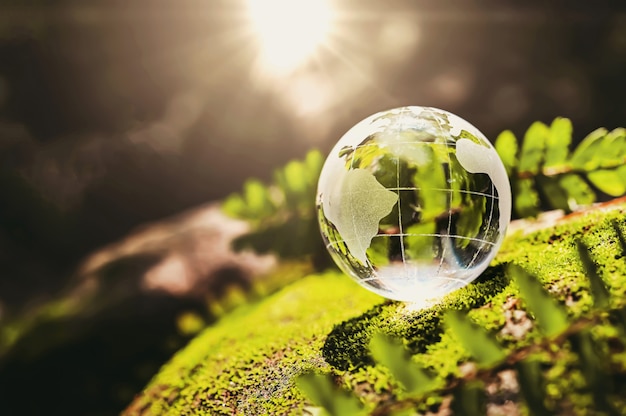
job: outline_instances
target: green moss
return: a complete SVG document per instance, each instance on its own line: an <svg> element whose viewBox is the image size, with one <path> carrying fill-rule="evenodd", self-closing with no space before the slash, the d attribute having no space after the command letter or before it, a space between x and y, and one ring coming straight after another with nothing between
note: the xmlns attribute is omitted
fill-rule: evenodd
<svg viewBox="0 0 626 416"><path fill-rule="evenodd" d="M515 264L536 275L554 297L566 305L571 319L587 320L598 345L605 345L613 374L623 378L626 369L625 346L615 325L626 298L626 262L613 221L624 231L623 208L571 217L555 226L527 235L519 233L509 237L491 267L474 283L449 295L439 305L420 311L411 311L405 304L387 301L360 288L348 278L337 272L308 276L257 304L242 307L205 331L167 363L127 410L125 414L301 414L308 402L294 386L294 377L305 371L331 372L338 384L352 390L371 409L402 409L408 407L424 411L436 409L445 402L453 387L480 376L466 374L469 355L442 322L443 313L448 309L466 310L471 320L491 332L509 353L530 350L541 360L546 384L546 406L553 413L582 414L594 403L591 393L584 391L587 382L579 359L565 338L548 342L526 314L516 286L506 275L506 264ZM399 336L413 355L413 359L435 375L438 386L449 386L419 397L407 397L387 370L374 363L367 348L371 335L378 332ZM589 293L589 282L577 254L576 237L589 247L599 275L609 289L612 310L591 316L593 300ZM522 316L530 323L520 334L508 330L514 316ZM626 388L616 381L618 393Z"/></svg>
<svg viewBox="0 0 626 416"><path fill-rule="evenodd" d="M282 413L301 413L304 400L293 384L293 377L307 369L329 370L320 353L326 334L331 331L334 324L363 313L377 303L381 303L382 298L361 289L353 282L336 272L306 277L258 304L244 307L223 319L215 326L204 332L168 363L127 411L128 414L230 414L234 411L241 414L274 414L274 409L281 409Z"/></svg>

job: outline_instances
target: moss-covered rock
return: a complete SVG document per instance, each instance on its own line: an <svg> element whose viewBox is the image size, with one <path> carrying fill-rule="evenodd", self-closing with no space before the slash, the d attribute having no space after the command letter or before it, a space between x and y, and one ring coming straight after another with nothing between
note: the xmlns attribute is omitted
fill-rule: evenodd
<svg viewBox="0 0 626 416"><path fill-rule="evenodd" d="M619 397L626 389L626 350L616 322L626 301L626 260L615 224L624 232L624 205L614 205L609 209L597 209L582 215L570 216L555 225L527 234L520 230L509 236L491 267L475 282L445 298L440 304L425 310L413 311L405 304L387 301L366 291L338 272L307 276L260 302L240 308L205 331L167 363L125 411L125 415L250 414L299 414L316 411L295 385L295 378L301 373L311 371L332 374L336 382L359 397L367 410L380 414L389 414L399 409L422 413L444 413L459 407L451 397L462 397L478 385L484 386L487 410L491 414L527 413L530 409L524 403L524 380L519 380L518 373L539 371L545 398L539 409L559 414L585 414L599 402L589 385L591 374L580 353L590 345L600 348L599 356L605 357L614 397L609 405L623 412L625 404ZM507 264L515 264L535 275L555 299L566 306L574 327L572 336L546 339L526 309L515 284L507 274ZM408 395L386 369L372 360L368 347L372 334L379 332L400 337L412 355L412 360L434 375L436 389L419 396ZM509 359L493 368L478 368L455 334L443 325L444 312L449 309L466 310L469 319L491 332L505 349ZM610 295L610 306L602 311L595 310L589 282L577 250L576 239L587 246Z"/></svg>

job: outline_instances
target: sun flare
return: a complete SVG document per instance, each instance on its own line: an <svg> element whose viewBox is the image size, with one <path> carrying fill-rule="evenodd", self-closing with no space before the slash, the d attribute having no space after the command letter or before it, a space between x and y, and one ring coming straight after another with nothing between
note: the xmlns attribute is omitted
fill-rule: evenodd
<svg viewBox="0 0 626 416"><path fill-rule="evenodd" d="M247 9L249 18L260 46L259 58L264 70L275 74L287 74L292 72L312 58L317 50L327 39L333 18L333 10L329 0L247 0Z"/></svg>

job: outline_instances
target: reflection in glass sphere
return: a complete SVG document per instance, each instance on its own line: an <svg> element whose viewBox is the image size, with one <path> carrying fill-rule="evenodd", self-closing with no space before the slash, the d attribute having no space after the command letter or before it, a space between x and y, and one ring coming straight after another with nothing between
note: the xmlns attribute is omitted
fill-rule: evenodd
<svg viewBox="0 0 626 416"><path fill-rule="evenodd" d="M492 145L475 127L452 113L428 107L404 107L375 114L357 124L341 138L326 160L319 181L317 200L317 209L322 236L331 255L339 267L366 288L388 298L411 302L424 306L434 303L443 296L471 282L485 270L500 246L510 219L511 203L510 185L502 162Z"/></svg>

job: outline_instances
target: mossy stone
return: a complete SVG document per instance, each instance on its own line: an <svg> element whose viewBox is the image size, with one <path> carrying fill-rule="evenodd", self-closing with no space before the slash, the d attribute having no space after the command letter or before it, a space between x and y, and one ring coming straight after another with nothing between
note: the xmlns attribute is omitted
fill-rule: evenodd
<svg viewBox="0 0 626 416"><path fill-rule="evenodd" d="M594 398L581 390L587 381L567 340L547 341L524 308L517 286L507 277L506 264L515 264L535 275L554 298L566 306L570 320L588 320L592 336L606 343L617 392L626 390L626 362L616 323L626 302L626 260L614 224L624 232L624 205L615 205L609 210L593 210L582 215L570 216L551 227L528 234L520 232L509 235L496 259L480 279L446 297L440 304L421 311L411 311L405 304L387 301L361 288L349 278L336 271L307 276L258 303L240 308L203 332L168 362L123 413L127 415L301 414L314 408L295 386L295 378L305 371L332 373L338 385L353 391L370 411L387 414L385 409L412 409L425 412L449 406L451 390L440 389L422 397L406 397L390 374L374 362L366 348L373 333L380 332L400 337L416 362L436 376L440 385L454 387L473 380L467 369L472 358L442 321L444 310L453 309L466 311L472 321L491 332L513 357L517 351L534 351L545 377L548 410L556 414L584 413ZM585 244L610 295L610 310L605 313L594 311L589 282L577 253L576 238ZM523 331L509 331L515 319L527 321ZM512 404L527 412L519 392L510 397L520 402ZM485 380L496 379L500 368L494 370Z"/></svg>

